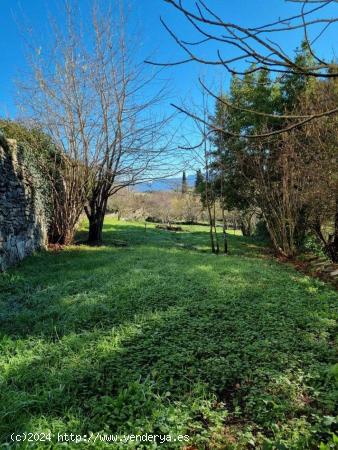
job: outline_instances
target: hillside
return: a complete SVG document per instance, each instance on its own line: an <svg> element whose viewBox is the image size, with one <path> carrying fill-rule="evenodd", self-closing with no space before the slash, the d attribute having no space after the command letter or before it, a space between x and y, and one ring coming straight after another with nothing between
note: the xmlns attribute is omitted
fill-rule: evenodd
<svg viewBox="0 0 338 450"><path fill-rule="evenodd" d="M167 191L180 190L182 182L182 177L174 177L172 178L165 178L157 180L147 183L142 183L138 184L134 187L137 192L162 191ZM193 187L195 182L196 175L192 174L187 176L187 182L189 187Z"/></svg>

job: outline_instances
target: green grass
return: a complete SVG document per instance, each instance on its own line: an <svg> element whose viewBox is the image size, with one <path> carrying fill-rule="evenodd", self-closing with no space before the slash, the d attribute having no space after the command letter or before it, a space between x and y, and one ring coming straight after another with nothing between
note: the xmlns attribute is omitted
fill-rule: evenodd
<svg viewBox="0 0 338 450"><path fill-rule="evenodd" d="M335 425L334 408L336 403L335 360L336 291L262 255L262 247L243 237L230 234L230 256L217 256L209 254L208 227L185 226L182 234L156 230L149 224L146 233L143 224L118 222L107 218L104 234L105 247L72 246L60 252L42 252L26 259L20 266L0 275L0 443L9 443L12 432L52 432L53 442L36 444L20 443L16 448L65 448L54 441L57 433L104 433L137 434L151 433L190 436L189 449L315 449L322 442L332 442L321 449L334 448L332 429ZM155 448L155 443L122 445L97 443L68 444L67 448ZM180 442L167 442L159 447L166 449L183 448ZM112 246L113 239L127 241L128 247Z"/></svg>

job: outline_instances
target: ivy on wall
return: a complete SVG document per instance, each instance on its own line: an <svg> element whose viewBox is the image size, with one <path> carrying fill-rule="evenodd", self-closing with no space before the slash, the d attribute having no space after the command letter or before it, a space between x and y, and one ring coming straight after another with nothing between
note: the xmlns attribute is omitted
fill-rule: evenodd
<svg viewBox="0 0 338 450"><path fill-rule="evenodd" d="M22 124L12 121L4 120L0 120L0 143L6 152L16 152L15 158L18 160L18 164L24 172L29 184L31 191L31 196L35 209L43 221L46 228L47 229L53 219L52 200L51 171L53 171L55 166L55 150L49 137L37 128L29 128ZM9 145L12 139L16 141L17 144Z"/></svg>

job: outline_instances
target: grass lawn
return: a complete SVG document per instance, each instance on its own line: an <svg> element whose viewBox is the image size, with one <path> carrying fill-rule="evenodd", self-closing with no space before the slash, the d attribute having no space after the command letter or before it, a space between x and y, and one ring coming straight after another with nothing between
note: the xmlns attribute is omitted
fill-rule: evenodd
<svg viewBox="0 0 338 450"><path fill-rule="evenodd" d="M27 441L17 444L17 448L65 449L65 444L56 443L57 433L143 434L150 433L172 436L159 448L214 449L316 449L321 442L332 442L320 448L336 448L332 431L335 424L334 411L336 400L335 334L337 295L333 289L263 255L261 247L248 239L230 234L230 256L217 256L209 254L208 227L185 226L182 233L170 233L137 223L117 222L109 217L105 225L104 238L106 245L101 247L73 246L59 252L42 252L26 259L20 266L0 275L0 444L11 443L10 433L35 432L52 432L52 442L31 443ZM90 442L68 443L67 448L82 449L157 448L155 443L112 444L91 438ZM179 435L189 435L189 444L172 440ZM127 247L112 246L112 239L127 241Z"/></svg>

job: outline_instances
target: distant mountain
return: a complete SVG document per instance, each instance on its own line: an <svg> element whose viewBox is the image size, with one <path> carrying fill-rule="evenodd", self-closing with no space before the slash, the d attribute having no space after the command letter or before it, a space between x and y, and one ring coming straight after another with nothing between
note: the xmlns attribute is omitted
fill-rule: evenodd
<svg viewBox="0 0 338 450"><path fill-rule="evenodd" d="M164 191L181 190L182 181L182 177L176 177L174 178L169 178L156 180L148 183L141 183L135 186L135 190L138 192ZM195 174L187 175L188 187L193 187L195 183L195 178L196 178Z"/></svg>

